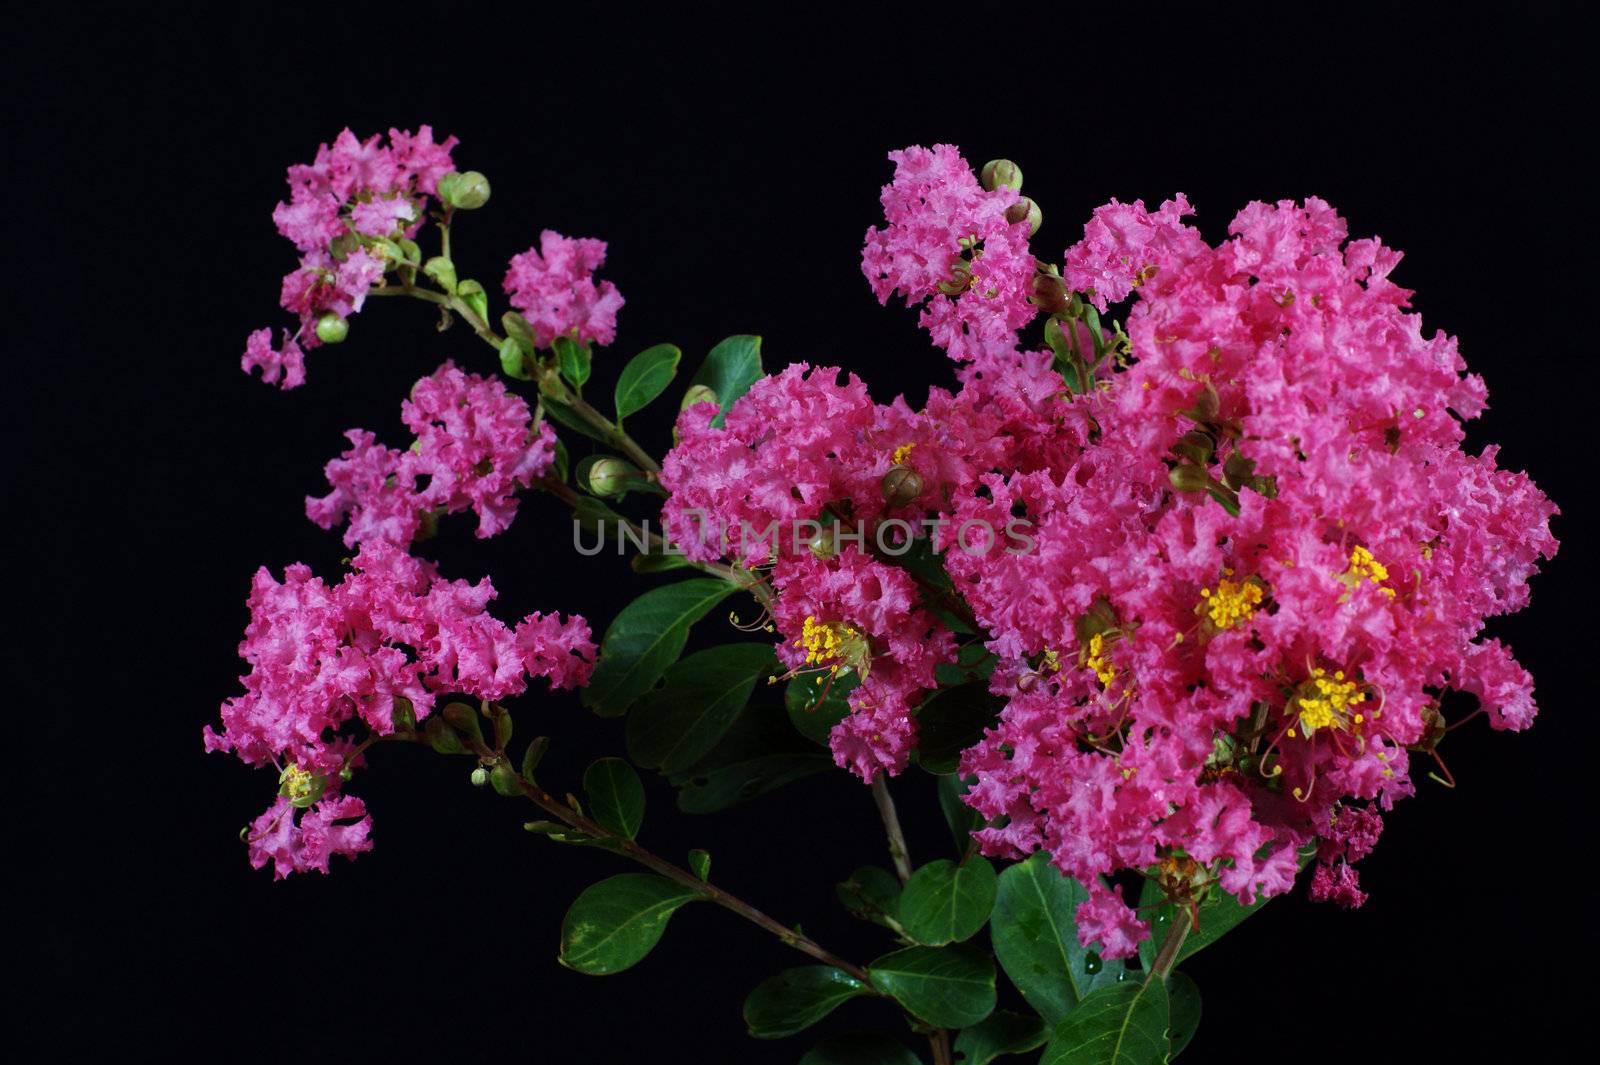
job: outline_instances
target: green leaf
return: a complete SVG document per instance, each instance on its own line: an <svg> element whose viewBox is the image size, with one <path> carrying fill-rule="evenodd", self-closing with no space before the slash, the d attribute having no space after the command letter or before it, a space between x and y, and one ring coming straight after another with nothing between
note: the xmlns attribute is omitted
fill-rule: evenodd
<svg viewBox="0 0 1600 1065"><path fill-rule="evenodd" d="M671 665L663 676L664 683L642 697L629 718L626 734L629 755L640 765L657 768L668 775L684 771L712 749L737 719L758 684L764 682L778 666L771 644L763 643L740 643L715 646L691 655Z"/></svg>
<svg viewBox="0 0 1600 1065"><path fill-rule="evenodd" d="M1049 1035L1049 1029L1040 1017L998 1010L978 1024L961 1031L954 1044L956 1065L987 1065L999 1056L1024 1053L1043 1045Z"/></svg>
<svg viewBox="0 0 1600 1065"><path fill-rule="evenodd" d="M682 353L674 344L660 344L647 349L634 357L624 368L615 387L615 400L618 422L646 406L666 389L675 375Z"/></svg>
<svg viewBox="0 0 1600 1065"><path fill-rule="evenodd" d="M518 774L511 767L508 763L500 762L494 765L489 775L490 782L496 792L503 797L516 798L522 795Z"/></svg>
<svg viewBox="0 0 1600 1065"><path fill-rule="evenodd" d="M534 782L534 773L548 748L550 742L548 737L540 736L531 741L522 758L520 767L521 775L531 783Z"/></svg>
<svg viewBox="0 0 1600 1065"><path fill-rule="evenodd" d="M1175 960L1175 965L1204 949L1256 912L1271 899L1259 896L1251 906L1243 906L1230 894L1214 885L1197 909L1199 924L1198 930L1191 928ZM1163 893L1154 880L1156 869L1152 867L1147 872L1139 903L1140 912L1149 915L1152 936L1140 943L1139 952L1142 964L1148 970L1172 923L1174 912L1172 905L1164 901ZM1310 851L1297 856L1299 867L1303 869L1315 851ZM1186 911L1183 919L1192 919Z"/></svg>
<svg viewBox="0 0 1600 1065"><path fill-rule="evenodd" d="M659 940L672 913L684 905L703 897L697 891L654 874L626 872L588 887L570 907L562 923L559 962L582 973L601 975L623 971L640 961Z"/></svg>
<svg viewBox="0 0 1600 1065"><path fill-rule="evenodd" d="M609 443L601 432L592 426L573 409L560 401L545 396L542 400L544 411L551 420L564 427L602 443Z"/></svg>
<svg viewBox="0 0 1600 1065"><path fill-rule="evenodd" d="M789 969L770 978L756 987L744 1002L743 1015L750 1034L757 1038L779 1038L794 1034L819 1021L848 999L873 993L865 983L832 966L816 965Z"/></svg>
<svg viewBox="0 0 1600 1065"><path fill-rule="evenodd" d="M628 763L620 758L608 757L595 761L584 774L583 785L595 821L607 830L630 839L635 838L642 823L645 806L645 795L639 776Z"/></svg>
<svg viewBox="0 0 1600 1065"><path fill-rule="evenodd" d="M498 350L502 370L506 375L519 380L531 380L533 375L528 371L528 365L524 350L514 338L508 337L501 341Z"/></svg>
<svg viewBox="0 0 1600 1065"><path fill-rule="evenodd" d="M1102 961L1079 945L1075 927L1075 909L1088 896L1082 885L1057 871L1042 852L1010 867L1001 874L991 921L991 934L997 959L1026 1001L1051 1025L1059 1024L1081 1000L1099 988L1117 983L1126 973L1122 960Z"/></svg>
<svg viewBox="0 0 1600 1065"><path fill-rule="evenodd" d="M477 708L463 702L450 702L442 709L441 716L456 730L479 744L483 744L484 740Z"/></svg>
<svg viewBox="0 0 1600 1065"><path fill-rule="evenodd" d="M564 483L568 480L570 469L570 457L564 442L559 437L555 439L553 465L553 469L558 479Z"/></svg>
<svg viewBox="0 0 1600 1065"><path fill-rule="evenodd" d="M582 692L582 702L602 717L620 716L643 693L650 689L682 651L687 640L689 627L737 589L732 583L714 579L692 579L648 591L622 610L607 629L590 683Z"/></svg>
<svg viewBox="0 0 1600 1065"><path fill-rule="evenodd" d="M471 279L463 279L456 284L455 293L477 316L481 320L487 322L488 318L488 308L487 295L481 283Z"/></svg>
<svg viewBox="0 0 1600 1065"><path fill-rule="evenodd" d="M688 567L692 564L682 553L651 553L649 554L634 554L629 559L630 566L636 573L645 574L661 573Z"/></svg>
<svg viewBox="0 0 1600 1065"><path fill-rule="evenodd" d="M695 765L669 779L679 789L678 806L684 813L701 814L722 810L802 778L834 769L832 758L792 733L778 707L755 705L741 715L717 746Z"/></svg>
<svg viewBox="0 0 1600 1065"><path fill-rule="evenodd" d="M715 391L721 409L712 422L713 427L722 428L726 415L733 406L763 374L760 351L761 337L749 335L735 335L724 339L710 351L690 382L691 385L704 385Z"/></svg>
<svg viewBox="0 0 1600 1065"><path fill-rule="evenodd" d="M689 852L689 860L690 868L701 881L708 881L711 864L711 857L708 851L696 848Z"/></svg>
<svg viewBox="0 0 1600 1065"><path fill-rule="evenodd" d="M429 258L422 268L424 275L432 279L447 293L453 294L456 290L457 276L453 261L439 256Z"/></svg>
<svg viewBox="0 0 1600 1065"><path fill-rule="evenodd" d="M553 347L562 376L575 386L581 388L590 378L592 366L591 359L591 352L587 345L569 336L562 335L554 338Z"/></svg>
<svg viewBox="0 0 1600 1065"><path fill-rule="evenodd" d="M424 728L425 738L435 752L447 755L456 755L470 753L462 743L459 736L442 717L434 716L428 719Z"/></svg>
<svg viewBox="0 0 1600 1065"><path fill-rule="evenodd" d="M530 353L536 350L535 334L531 325L524 316L515 311L507 311L501 316L502 332L509 338L514 339L522 345L525 351Z"/></svg>
<svg viewBox="0 0 1600 1065"><path fill-rule="evenodd" d="M983 1020L994 1008L996 1000L994 965L986 954L966 943L943 947L915 946L884 955L868 966L874 985L893 998L919 1019L938 1027L963 1028Z"/></svg>
<svg viewBox="0 0 1600 1065"><path fill-rule="evenodd" d="M789 681L785 687L784 701L787 713L796 730L808 739L825 747L829 745L829 736L834 726L851 712L846 698L859 684L859 677L852 672L850 676L836 675L819 686L816 682L818 677L811 675L797 677Z"/></svg>
<svg viewBox="0 0 1600 1065"><path fill-rule="evenodd" d="M490 709L496 750L503 752L513 736L513 720L504 707L497 704L491 704Z"/></svg>
<svg viewBox="0 0 1600 1065"><path fill-rule="evenodd" d="M1170 1046L1166 1031L1169 1020L1168 994L1162 981L1143 982L1131 980L1101 988L1086 998L1056 1027L1039 1065L1163 1065L1168 1059Z"/></svg>
<svg viewBox="0 0 1600 1065"><path fill-rule="evenodd" d="M1197 1030L1201 1019L1201 1002L1198 987L1192 979L1180 972L1172 972L1166 980L1170 1006L1168 1033L1171 1043L1170 1059L1175 1059L1188 1044Z"/></svg>
<svg viewBox="0 0 1600 1065"><path fill-rule="evenodd" d="M995 724L1002 702L989 692L986 683L971 683L940 690L926 700L917 712L918 730L917 760L927 771L938 774L956 773L961 752L981 740L985 728Z"/></svg>
<svg viewBox="0 0 1600 1065"><path fill-rule="evenodd" d="M988 919L996 898L997 876L991 863L978 855L961 864L945 859L936 860L916 870L907 882L900 900L899 920L909 938L926 945L939 945L967 939L978 932Z"/></svg>
<svg viewBox="0 0 1600 1065"><path fill-rule="evenodd" d="M882 867L865 866L855 870L848 879L836 885L836 892L843 905L855 916L890 928L898 934L901 930L898 918L902 889L901 881Z"/></svg>
<svg viewBox="0 0 1600 1065"><path fill-rule="evenodd" d="M938 797L942 813L952 833L958 855L965 855L972 841L971 834L983 825L983 820L980 814L962 799L972 781L953 774L938 777Z"/></svg>
<svg viewBox="0 0 1600 1065"><path fill-rule="evenodd" d="M855 1034L830 1038L819 1043L800 1060L799 1065L921 1065L920 1059L899 1042L887 1036L876 1034Z"/></svg>

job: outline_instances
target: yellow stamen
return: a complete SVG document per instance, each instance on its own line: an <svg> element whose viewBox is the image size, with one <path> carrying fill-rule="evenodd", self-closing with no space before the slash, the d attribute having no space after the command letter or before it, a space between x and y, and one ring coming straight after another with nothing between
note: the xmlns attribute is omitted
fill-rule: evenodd
<svg viewBox="0 0 1600 1065"><path fill-rule="evenodd" d="M1225 578L1220 580L1214 594L1210 588L1202 589L1201 596L1210 619L1217 629L1226 630L1249 620L1264 598L1263 589L1259 582L1249 579L1239 583Z"/></svg>
<svg viewBox="0 0 1600 1065"><path fill-rule="evenodd" d="M892 455L892 463L896 465L900 465L904 463L911 452L916 446L915 442L908 442L896 448Z"/></svg>

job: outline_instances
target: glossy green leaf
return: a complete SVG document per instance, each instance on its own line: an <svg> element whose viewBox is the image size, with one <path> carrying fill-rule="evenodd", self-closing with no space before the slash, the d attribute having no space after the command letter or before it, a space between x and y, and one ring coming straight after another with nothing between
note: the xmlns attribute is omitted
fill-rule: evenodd
<svg viewBox="0 0 1600 1065"><path fill-rule="evenodd" d="M689 864L691 869L701 881L708 881L711 864L711 857L708 851L696 848L689 852Z"/></svg>
<svg viewBox="0 0 1600 1065"><path fill-rule="evenodd" d="M1087 997L1056 1027L1039 1065L1162 1065L1168 1060L1170 1045L1166 1032L1169 1021L1169 999L1164 983L1130 980L1098 989Z"/></svg>
<svg viewBox="0 0 1600 1065"><path fill-rule="evenodd" d="M898 917L903 884L892 873L880 867L865 866L855 870L848 879L836 885L836 892L843 905L855 916L890 928L898 934L901 930Z"/></svg>
<svg viewBox="0 0 1600 1065"><path fill-rule="evenodd" d="M571 462L569 453L563 440L558 437L555 441L552 468L557 478L565 483L569 478Z"/></svg>
<svg viewBox="0 0 1600 1065"><path fill-rule="evenodd" d="M942 813L950 829L959 855L965 855L972 843L971 834L983 825L983 819L978 812L962 800L971 781L954 774L940 776L938 780L938 797Z"/></svg>
<svg viewBox="0 0 1600 1065"><path fill-rule="evenodd" d="M518 380L530 380L533 376L529 369L529 364L524 349L514 338L506 337L498 345L498 353L502 370L506 375Z"/></svg>
<svg viewBox="0 0 1600 1065"><path fill-rule="evenodd" d="M993 865L983 857L975 855L961 864L946 859L936 860L917 869L906 883L900 900L899 921L909 938L926 945L940 945L967 939L978 932L988 920L996 898L997 878Z"/></svg>
<svg viewBox="0 0 1600 1065"><path fill-rule="evenodd" d="M957 687L942 689L926 700L917 712L918 730L917 761L929 772L943 774L956 773L961 752L981 740L985 729L996 721L1002 702L989 692L986 683L969 683Z"/></svg>
<svg viewBox="0 0 1600 1065"><path fill-rule="evenodd" d="M1026 1001L1051 1025L1059 1024L1080 1001L1098 988L1118 982L1126 973L1122 960L1102 961L1079 944L1075 927L1075 910L1088 896L1082 885L1057 871L1042 852L1006 869L1000 876L990 931L997 959Z"/></svg>
<svg viewBox="0 0 1600 1065"><path fill-rule="evenodd" d="M561 374L572 384L579 388L589 380L592 367L592 356L589 347L572 337L562 335L554 338L553 347Z"/></svg>
<svg viewBox="0 0 1600 1065"><path fill-rule="evenodd" d="M462 702L451 702L444 706L439 715L463 736L480 745L485 744L477 708Z"/></svg>
<svg viewBox="0 0 1600 1065"><path fill-rule="evenodd" d="M636 573L645 574L661 573L689 567L691 563L682 553L650 553L648 554L632 554L629 559L630 566Z"/></svg>
<svg viewBox="0 0 1600 1065"><path fill-rule="evenodd" d="M642 823L645 807L644 789L637 773L627 762L619 758L609 757L595 761L584 774L583 785L593 819L607 830L630 839L635 838Z"/></svg>
<svg viewBox="0 0 1600 1065"><path fill-rule="evenodd" d="M687 769L713 748L739 716L758 684L763 684L778 666L771 643L741 643L720 645L692 654L666 669L662 684L643 696L630 715L626 735L629 754L638 763L672 775Z"/></svg>
<svg viewBox="0 0 1600 1065"><path fill-rule="evenodd" d="M883 1035L866 1033L835 1037L822 1041L800 1059L799 1065L922 1065L920 1058L898 1041Z"/></svg>
<svg viewBox="0 0 1600 1065"><path fill-rule="evenodd" d="M534 779L534 773L548 748L550 742L548 737L540 736L531 741L524 753L521 762L520 769L521 775L531 783Z"/></svg>
<svg viewBox="0 0 1600 1065"><path fill-rule="evenodd" d="M795 728L801 735L823 746L829 746L829 736L834 726L849 713L848 696L859 684L859 677L853 673L849 676L835 675L830 680L823 674L823 684L816 683L819 678L813 674L797 677L786 683L784 695L785 708Z"/></svg>
<svg viewBox="0 0 1600 1065"><path fill-rule="evenodd" d="M551 420L560 425L602 443L609 443L598 429L592 426L572 408L561 402L546 396L542 401L544 411Z"/></svg>
<svg viewBox="0 0 1600 1065"><path fill-rule="evenodd" d="M695 765L669 778L679 790L678 807L685 813L711 813L748 800L796 780L835 768L831 757L795 735L784 719L783 711L775 706L752 705L737 719L722 740Z"/></svg>
<svg viewBox="0 0 1600 1065"><path fill-rule="evenodd" d="M724 339L711 350L691 380L690 385L705 385L716 393L720 407L719 414L713 419L712 426L721 428L727 413L733 406L763 374L760 351L761 336L735 335Z"/></svg>
<svg viewBox="0 0 1600 1065"><path fill-rule="evenodd" d="M1170 1016L1168 1030L1171 1047L1170 1059L1175 1059L1188 1044L1197 1030L1201 1020L1201 1001L1198 987L1192 979L1180 972L1172 972L1167 979Z"/></svg>
<svg viewBox="0 0 1600 1065"><path fill-rule="evenodd" d="M562 923L559 962L584 974L604 975L624 970L639 962L659 940L672 913L684 905L702 897L698 892L653 873L626 873L609 878L586 889L571 906Z"/></svg>
<svg viewBox="0 0 1600 1065"><path fill-rule="evenodd" d="M799 1032L822 1019L846 1000L873 992L865 983L832 966L814 965L785 970L758 985L747 998L743 1008L743 1015L750 1034L757 1038L779 1038Z"/></svg>
<svg viewBox="0 0 1600 1065"><path fill-rule="evenodd" d="M462 279L455 285L455 293L474 313L482 321L486 322L488 318L488 304L486 292L481 283L472 279Z"/></svg>
<svg viewBox="0 0 1600 1065"><path fill-rule="evenodd" d="M1050 1033L1048 1026L1037 1016L997 1010L981 1022L960 1032L954 1044L955 1065L986 1065L1001 1056L1024 1053L1043 1045Z"/></svg>
<svg viewBox="0 0 1600 1065"><path fill-rule="evenodd" d="M582 702L602 717L619 716L640 696L650 689L683 650L690 626L736 590L732 583L713 579L692 579L648 591L623 609L611 623L602 640L599 656L589 685L582 691Z"/></svg>
<svg viewBox="0 0 1600 1065"><path fill-rule="evenodd" d="M675 375L682 353L674 344L659 344L647 349L634 357L624 368L615 387L615 400L618 422L646 406L666 389Z"/></svg>
<svg viewBox="0 0 1600 1065"><path fill-rule="evenodd" d="M985 953L965 943L942 947L914 946L883 955L867 967L875 985L923 1021L939 1027L962 1028L975 1024L992 1013L996 1000L994 964Z"/></svg>
<svg viewBox="0 0 1600 1065"><path fill-rule="evenodd" d="M424 727L424 735L428 743L437 754L453 755L470 753L455 730L441 717L436 715L428 719Z"/></svg>

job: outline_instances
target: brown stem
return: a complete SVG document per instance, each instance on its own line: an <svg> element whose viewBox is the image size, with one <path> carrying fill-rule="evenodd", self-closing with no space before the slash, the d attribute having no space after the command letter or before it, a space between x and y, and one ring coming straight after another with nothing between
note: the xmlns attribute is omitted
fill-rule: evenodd
<svg viewBox="0 0 1600 1065"><path fill-rule="evenodd" d="M1191 920L1188 914L1179 909L1175 909L1171 926L1152 963L1147 979L1147 983L1160 979L1164 980L1170 973L1176 962L1184 942L1191 929Z"/></svg>
<svg viewBox="0 0 1600 1065"><path fill-rule="evenodd" d="M902 883L908 881L913 872L904 836L893 800L888 791L885 774L879 773L871 783L871 792L887 835L888 847L897 874Z"/></svg>
<svg viewBox="0 0 1600 1065"><path fill-rule="evenodd" d="M895 805L887 787L886 774L880 773L874 777L870 789L886 832L888 847L897 875L903 884L912 876L912 867L904 836ZM934 1065L953 1065L948 1031L943 1028L932 1028L926 1032L930 1045Z"/></svg>
<svg viewBox="0 0 1600 1065"><path fill-rule="evenodd" d="M609 831L518 775L516 779L519 791L547 814L591 838L611 840L619 852L657 873L689 888L706 900L715 903L773 934L786 944L825 964L845 972L871 988L871 978L865 969L835 955L797 930L787 927L743 900L650 852L631 839ZM485 749L480 756L497 757L494 753Z"/></svg>

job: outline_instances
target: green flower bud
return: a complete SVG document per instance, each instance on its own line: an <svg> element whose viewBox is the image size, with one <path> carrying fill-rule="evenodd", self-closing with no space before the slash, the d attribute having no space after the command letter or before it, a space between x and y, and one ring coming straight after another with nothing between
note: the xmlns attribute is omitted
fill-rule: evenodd
<svg viewBox="0 0 1600 1065"><path fill-rule="evenodd" d="M1037 233L1042 223L1042 211L1034 200L1024 196L1005 211L1004 217L1007 222L1014 224L1026 220L1029 224L1029 237Z"/></svg>
<svg viewBox="0 0 1600 1065"><path fill-rule="evenodd" d="M702 384L694 384L687 389L680 404L680 411L696 404L706 402L721 404L718 395L712 387Z"/></svg>
<svg viewBox="0 0 1600 1065"><path fill-rule="evenodd" d="M482 766L477 766L472 772L470 776L470 780L473 786L478 787L485 786L489 781L490 774L488 770Z"/></svg>
<svg viewBox="0 0 1600 1065"><path fill-rule="evenodd" d="M438 184L439 197L451 207L463 210L473 210L483 207L490 199L490 185L485 175L475 170L462 173L450 173L441 178Z"/></svg>
<svg viewBox="0 0 1600 1065"><path fill-rule="evenodd" d="M591 465L588 471L589 490L596 495L604 497L621 495L627 489L629 479L636 473L635 467L624 460L612 457L600 459Z"/></svg>
<svg viewBox="0 0 1600 1065"><path fill-rule="evenodd" d="M903 505L912 502L921 495L924 489L923 479L916 471L908 466L896 465L887 472L880 483L880 489L883 499L891 506Z"/></svg>
<svg viewBox="0 0 1600 1065"><path fill-rule="evenodd" d="M1031 301L1047 314L1060 314L1068 308L1070 294L1065 283L1061 278L1047 274L1038 274L1033 278Z"/></svg>
<svg viewBox="0 0 1600 1065"><path fill-rule="evenodd" d="M1180 464L1172 469L1169 474L1169 481L1174 488L1182 492L1207 492L1212 486L1213 480L1203 468L1188 464Z"/></svg>
<svg viewBox="0 0 1600 1065"><path fill-rule="evenodd" d="M1008 187L1019 192L1023 182L1023 175L1019 166L1009 159L996 159L988 162L982 167L980 179L984 188L991 191L999 187Z"/></svg>
<svg viewBox="0 0 1600 1065"><path fill-rule="evenodd" d="M810 552L815 558L824 561L835 556L839 550L833 528L824 528L806 542Z"/></svg>
<svg viewBox="0 0 1600 1065"><path fill-rule="evenodd" d="M316 323L315 332L319 340L326 344L337 344L343 342L348 336L349 328L347 320L334 313L330 312L323 315Z"/></svg>

